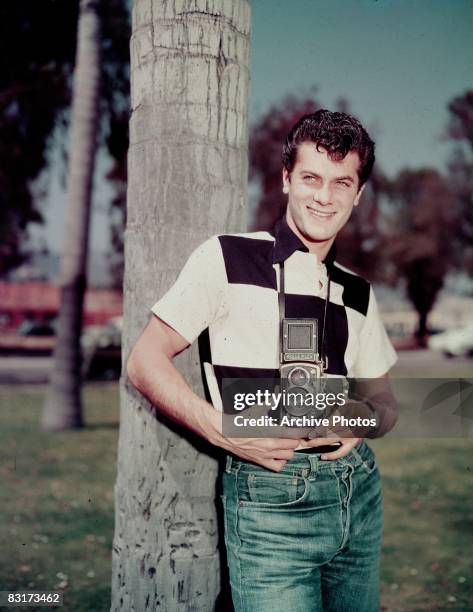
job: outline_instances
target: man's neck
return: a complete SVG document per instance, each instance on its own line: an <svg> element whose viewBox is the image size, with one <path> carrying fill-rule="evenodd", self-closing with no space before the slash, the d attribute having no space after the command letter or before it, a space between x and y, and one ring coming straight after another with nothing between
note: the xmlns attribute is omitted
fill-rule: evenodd
<svg viewBox="0 0 473 612"><path fill-rule="evenodd" d="M335 239L335 236L329 239L324 241L313 241L305 237L298 229L293 221L286 215L286 221L291 230L295 233L307 248L308 248L309 252L315 254L317 257L319 262L324 261Z"/></svg>

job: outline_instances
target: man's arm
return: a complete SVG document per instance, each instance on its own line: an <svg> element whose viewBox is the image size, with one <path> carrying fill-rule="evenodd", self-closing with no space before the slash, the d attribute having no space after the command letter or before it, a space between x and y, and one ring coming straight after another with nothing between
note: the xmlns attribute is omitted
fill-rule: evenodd
<svg viewBox="0 0 473 612"><path fill-rule="evenodd" d="M378 425L374 427L354 426L340 426L332 429L333 434L340 436L339 440L341 447L336 451L322 455L321 459L336 460L346 455L364 438L375 438L382 437L394 427L398 417L398 405L395 397L392 392L388 372L383 375L373 379L366 379L357 381L355 393L358 399L354 401L350 401L340 409L339 414L349 419L359 417L367 419L376 418Z"/></svg>
<svg viewBox="0 0 473 612"><path fill-rule="evenodd" d="M372 379L365 379L357 380L355 393L360 403L368 408L366 416L373 416L377 418L378 425L369 432L365 437L374 438L382 437L394 427L397 421L399 407L396 399L392 391L389 378L389 373L385 373L383 376Z"/></svg>
<svg viewBox="0 0 473 612"><path fill-rule="evenodd" d="M222 448L247 460L257 463L274 471L280 471L288 460L292 458L294 450L299 445L300 439L270 438L228 438L222 435L222 419L221 414L192 391L173 363L172 359L190 345L188 341L158 317L153 315L129 355L126 371L132 384L156 406L164 414L176 422L190 429L213 444Z"/></svg>

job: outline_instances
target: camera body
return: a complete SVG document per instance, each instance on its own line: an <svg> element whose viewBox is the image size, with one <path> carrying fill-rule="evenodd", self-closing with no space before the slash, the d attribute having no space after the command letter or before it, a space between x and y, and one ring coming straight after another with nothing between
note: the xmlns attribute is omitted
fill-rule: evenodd
<svg viewBox="0 0 473 612"><path fill-rule="evenodd" d="M324 372L327 364L323 363L318 352L318 320L314 318L301 319L297 318L282 318L282 342L280 362L281 389L289 401L281 403L281 416L287 414L295 417L316 415L321 413L315 407L304 403L304 398L311 395L313 397L324 391L326 379Z"/></svg>

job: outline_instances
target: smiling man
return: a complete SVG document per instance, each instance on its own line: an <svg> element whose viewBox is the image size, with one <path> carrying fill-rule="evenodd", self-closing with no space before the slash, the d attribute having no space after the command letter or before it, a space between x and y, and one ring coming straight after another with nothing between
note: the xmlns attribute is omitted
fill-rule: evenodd
<svg viewBox="0 0 473 612"><path fill-rule="evenodd" d="M320 259L324 259L338 232L348 220L352 212L353 207L357 206L365 185L360 186L358 171L360 161L357 153L350 152L340 161L332 160L327 150L311 143L304 142L298 147L297 160L292 171L284 167L283 174L284 192L288 194L287 221L290 227L303 241L307 241Z"/></svg>
<svg viewBox="0 0 473 612"><path fill-rule="evenodd" d="M379 610L379 557L382 527L382 503L380 479L373 452L361 437L320 438L304 437L228 437L222 429L222 384L225 378L278 378L284 366L282 331L286 321L309 321L317 342L314 351L318 376L362 378L362 401L353 403L350 415L377 415L377 425L367 428L364 437L379 437L391 429L396 421L396 406L390 393L387 373L397 358L380 319L372 286L365 280L336 263L334 239L358 204L374 163L374 144L358 120L344 113L321 110L301 118L291 130L283 147L282 191L288 195L286 216L276 224L275 231L213 236L192 253L173 287L152 307L151 319L134 347L126 368L131 382L169 417L189 428L226 452L226 466L223 476L224 531L235 611L372 612ZM209 331L211 361L203 363L213 406L193 393L174 366L172 358L192 343L205 328Z"/></svg>

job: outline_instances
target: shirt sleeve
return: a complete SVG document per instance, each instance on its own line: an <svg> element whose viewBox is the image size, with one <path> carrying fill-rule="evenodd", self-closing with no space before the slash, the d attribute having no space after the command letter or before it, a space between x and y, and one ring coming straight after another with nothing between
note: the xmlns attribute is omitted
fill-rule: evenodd
<svg viewBox="0 0 473 612"><path fill-rule="evenodd" d="M388 372L397 360L397 355L387 334L383 323L380 316L376 298L372 287L370 287L370 294L367 315L360 334L358 355L354 367L354 376L358 378L374 378L379 377Z"/></svg>
<svg viewBox="0 0 473 612"><path fill-rule="evenodd" d="M227 281L225 266L219 240L215 235L199 246L192 252L172 287L151 307L151 311L174 329L191 344L211 323L225 314L226 307L225 300Z"/></svg>

